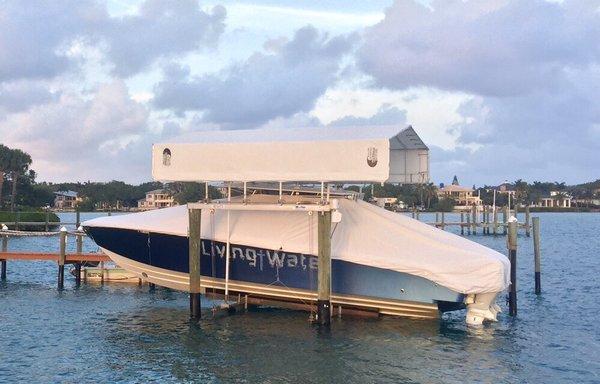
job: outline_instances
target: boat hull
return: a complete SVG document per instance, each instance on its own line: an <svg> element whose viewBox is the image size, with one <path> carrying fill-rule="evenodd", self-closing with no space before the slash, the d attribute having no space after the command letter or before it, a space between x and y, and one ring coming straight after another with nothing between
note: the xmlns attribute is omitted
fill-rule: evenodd
<svg viewBox="0 0 600 384"><path fill-rule="evenodd" d="M414 317L437 317L440 311L464 308L464 296L447 288L421 277L395 271L332 259L332 305L375 311L382 314L399 315ZM230 293L252 295L257 297L308 302L317 301L317 256L289 253L282 250L270 250L235 244L231 244L230 273L228 288ZM150 282L177 290L189 291L188 237L182 236L105 227L87 227L86 231L110 258L120 266ZM201 243L201 288L223 291L225 287L225 244L215 241L203 239Z"/></svg>

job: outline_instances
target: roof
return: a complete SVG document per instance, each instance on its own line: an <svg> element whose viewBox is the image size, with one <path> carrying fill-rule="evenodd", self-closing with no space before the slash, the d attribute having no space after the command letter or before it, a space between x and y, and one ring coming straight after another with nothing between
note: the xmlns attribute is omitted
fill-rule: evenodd
<svg viewBox="0 0 600 384"><path fill-rule="evenodd" d="M168 192L164 189L157 189L153 190L146 192L146 194L155 194L164 193Z"/></svg>
<svg viewBox="0 0 600 384"><path fill-rule="evenodd" d="M445 192L471 192L475 191L473 189L469 187L465 187L458 185L448 185L441 188L440 187L440 191Z"/></svg>
<svg viewBox="0 0 600 384"><path fill-rule="evenodd" d="M68 197L77 197L78 195L78 193L74 191L69 190L67 191L58 191L53 193L56 195Z"/></svg>
<svg viewBox="0 0 600 384"><path fill-rule="evenodd" d="M359 126L355 127L321 127L286 129L267 129L202 132L195 132L153 146L153 176L155 180L172 181L295 182L380 182L421 183L429 181L429 163L428 148L419 137L412 127L384 126Z"/></svg>

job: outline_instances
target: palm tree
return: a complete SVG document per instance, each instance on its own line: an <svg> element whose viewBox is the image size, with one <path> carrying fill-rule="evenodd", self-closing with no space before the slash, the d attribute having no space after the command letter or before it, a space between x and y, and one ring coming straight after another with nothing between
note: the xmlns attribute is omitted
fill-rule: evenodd
<svg viewBox="0 0 600 384"><path fill-rule="evenodd" d="M4 179L6 174L9 169L10 165L10 161L11 149L1 144L0 145L0 210L3 205L3 193L2 195L3 189Z"/></svg>
<svg viewBox="0 0 600 384"><path fill-rule="evenodd" d="M428 183L424 185L423 186L423 191L425 195L426 201L427 201L426 208L429 209L431 204L431 200L436 196L437 192L437 190L436 186L432 183Z"/></svg>
<svg viewBox="0 0 600 384"><path fill-rule="evenodd" d="M20 175L24 175L27 171L32 162L31 156L19 149L15 149L11 151L9 164L9 168L11 176L12 182L11 207L11 211L14 211L15 207L15 203L17 194L17 187L18 179Z"/></svg>

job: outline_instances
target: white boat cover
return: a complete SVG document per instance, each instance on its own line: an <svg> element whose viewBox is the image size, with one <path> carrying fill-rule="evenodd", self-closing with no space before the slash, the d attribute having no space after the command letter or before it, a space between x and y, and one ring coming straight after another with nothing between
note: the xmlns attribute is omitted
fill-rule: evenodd
<svg viewBox="0 0 600 384"><path fill-rule="evenodd" d="M343 220L335 227L332 238L332 258L365 265L398 271L422 277L460 293L469 294L500 292L508 287L510 280L510 264L505 256L486 247L397 213L390 212L362 201L354 201L342 199L339 207ZM317 255L317 217L306 212L288 211L230 211L230 242L236 244L296 253ZM119 228L186 236L188 232L188 211L186 206L125 215L99 218L85 222L83 226ZM202 211L201 238L227 242L227 211L218 210L213 213Z"/></svg>
<svg viewBox="0 0 600 384"><path fill-rule="evenodd" d="M240 130L230 131L195 132L167 142L153 145L152 156L152 172L155 180L176 181L287 182L377 182L420 183L429 182L429 165L428 148L411 127L401 128L397 126L362 126L358 127L328 127L293 129Z"/></svg>

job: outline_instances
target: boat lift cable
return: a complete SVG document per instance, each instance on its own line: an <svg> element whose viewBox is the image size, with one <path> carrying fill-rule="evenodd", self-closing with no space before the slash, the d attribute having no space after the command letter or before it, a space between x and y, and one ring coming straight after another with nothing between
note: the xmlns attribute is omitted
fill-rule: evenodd
<svg viewBox="0 0 600 384"><path fill-rule="evenodd" d="M226 259L225 282L225 302L228 303L229 287L229 283L230 261L230 230L231 232L230 223L230 210L227 210L227 230L226 253ZM231 182L229 182L227 192L228 194L227 199L228 203L231 203Z"/></svg>

